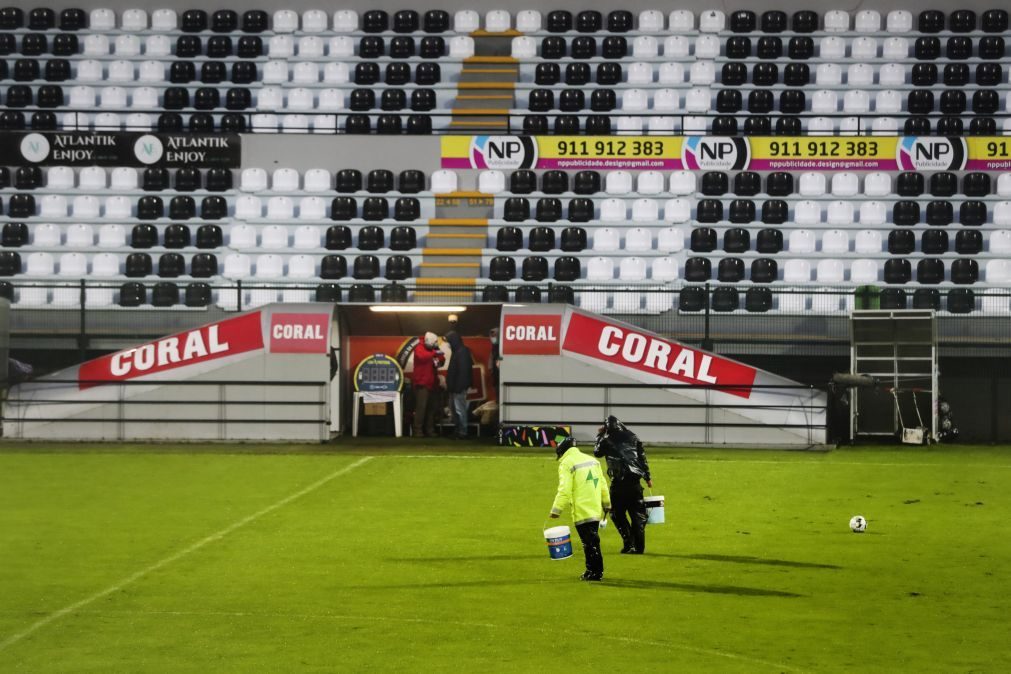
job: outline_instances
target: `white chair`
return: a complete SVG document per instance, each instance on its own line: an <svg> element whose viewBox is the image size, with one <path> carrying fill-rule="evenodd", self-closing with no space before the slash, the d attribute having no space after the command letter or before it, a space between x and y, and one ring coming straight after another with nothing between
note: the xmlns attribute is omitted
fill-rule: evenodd
<svg viewBox="0 0 1011 674"><path fill-rule="evenodd" d="M658 70L658 83L664 85L682 85L685 81L685 76L684 69L681 63L674 62L672 63L665 63L661 64ZM676 109L677 99L675 95L674 107L669 109Z"/></svg>
<svg viewBox="0 0 1011 674"><path fill-rule="evenodd" d="M859 285L864 285L877 283L878 279L878 262L868 259L859 259L852 262L850 270L850 279L852 283Z"/></svg>
<svg viewBox="0 0 1011 674"><path fill-rule="evenodd" d="M844 266L842 261L837 259L823 259L817 262L816 271L816 280L821 283L832 284L842 283L844 279Z"/></svg>
<svg viewBox="0 0 1011 674"><path fill-rule="evenodd" d="M96 32L101 32L110 31L115 29L115 14L112 9L104 8L92 9L89 15L89 29Z"/></svg>
<svg viewBox="0 0 1011 674"><path fill-rule="evenodd" d="M341 35L330 39L327 45L327 51L329 56L333 58L354 58L354 41L348 36Z"/></svg>
<svg viewBox="0 0 1011 674"><path fill-rule="evenodd" d="M252 115L252 133L274 133L278 131L280 122L279 117L275 114L268 114L263 113Z"/></svg>
<svg viewBox="0 0 1011 674"><path fill-rule="evenodd" d="M717 33L723 30L725 26L725 16L722 11L711 9L701 13L699 17L699 31L705 33Z"/></svg>
<svg viewBox="0 0 1011 674"><path fill-rule="evenodd" d="M695 18L692 10L683 9L671 11L668 17L668 28L669 32L674 33L688 32L694 30L695 24ZM712 23L715 23L717 17L713 17Z"/></svg>
<svg viewBox="0 0 1011 674"><path fill-rule="evenodd" d="M697 61L692 63L689 69L689 82L694 85L699 86L708 86L715 82L716 76L715 63L712 61Z"/></svg>
<svg viewBox="0 0 1011 674"><path fill-rule="evenodd" d="M667 88L655 90L654 97L654 110L660 112L677 112L680 108L680 97L676 90ZM656 118L650 117L651 121Z"/></svg>
<svg viewBox="0 0 1011 674"><path fill-rule="evenodd" d="M144 110L142 109L155 110L160 108L159 95L158 91L152 87L138 87L133 90L131 109L136 110Z"/></svg>
<svg viewBox="0 0 1011 674"><path fill-rule="evenodd" d="M648 130L651 135L669 135L673 133L675 129L675 118L670 116L650 116L648 120Z"/></svg>
<svg viewBox="0 0 1011 674"><path fill-rule="evenodd" d="M59 264L58 278L63 279L74 279L79 282L62 287L54 288L51 303L56 306L74 306L80 304L80 291L79 280L88 275L87 264L87 259L84 254L76 252L70 252L60 255Z"/></svg>
<svg viewBox="0 0 1011 674"><path fill-rule="evenodd" d="M67 210L68 206L66 197L62 195L44 195L40 201L39 212L40 217L45 218L63 218L67 216Z"/></svg>
<svg viewBox="0 0 1011 674"><path fill-rule="evenodd" d="M643 119L641 117L627 116L618 116L616 119L616 131L618 135L641 135Z"/></svg>
<svg viewBox="0 0 1011 674"><path fill-rule="evenodd" d="M673 223L681 223L688 222L691 218L691 213L692 205L689 199L682 198L676 198L665 201L664 210L665 219Z"/></svg>
<svg viewBox="0 0 1011 674"><path fill-rule="evenodd" d="M79 85L71 88L69 94L69 106L74 108L89 109L94 108L96 104L96 92L94 88L90 86Z"/></svg>
<svg viewBox="0 0 1011 674"><path fill-rule="evenodd" d="M803 196L817 196L824 195L826 191L826 179L825 175L820 173L807 172L801 174L799 182L799 194Z"/></svg>
<svg viewBox="0 0 1011 674"><path fill-rule="evenodd" d="M658 171L645 171L639 174L637 181L637 190L640 194L649 195L660 194L664 189L665 183L664 174Z"/></svg>
<svg viewBox="0 0 1011 674"><path fill-rule="evenodd" d="M869 33L881 31L881 17L880 13L874 10L862 10L856 14L854 21L854 30L859 33Z"/></svg>
<svg viewBox="0 0 1011 674"><path fill-rule="evenodd" d="M906 82L906 71L903 65L896 63L886 63L879 68L878 73L878 80L880 85L891 87L903 86Z"/></svg>
<svg viewBox="0 0 1011 674"><path fill-rule="evenodd" d="M866 175L864 179L864 194L868 196L886 196L892 194L891 179L888 174L881 172L875 172Z"/></svg>
<svg viewBox="0 0 1011 674"><path fill-rule="evenodd" d="M584 291L579 293L578 299L580 308L590 311L601 313L606 312L611 294L607 292L595 291Z"/></svg>
<svg viewBox="0 0 1011 674"><path fill-rule="evenodd" d="M74 188L75 179L75 175L72 168L65 166L55 166L47 169L46 174L46 187L55 190L67 190Z"/></svg>
<svg viewBox="0 0 1011 674"><path fill-rule="evenodd" d="M96 219L100 217L101 204L98 198L90 195L81 195L74 198L71 205L71 215L77 218L84 219Z"/></svg>
<svg viewBox="0 0 1011 674"><path fill-rule="evenodd" d="M632 209L632 222L646 222L655 223L659 221L659 208L657 202L652 199L639 199L633 202Z"/></svg>
<svg viewBox="0 0 1011 674"><path fill-rule="evenodd" d="M882 236L880 232L873 230L862 230L856 233L854 251L859 254L879 254L882 250Z"/></svg>
<svg viewBox="0 0 1011 674"><path fill-rule="evenodd" d="M61 242L61 230L57 225L45 223L36 225L31 229L33 246L41 248L52 248L59 247Z"/></svg>
<svg viewBox="0 0 1011 674"><path fill-rule="evenodd" d="M844 32L849 30L850 18L848 11L838 10L829 10L823 14L823 24L825 32Z"/></svg>
<svg viewBox="0 0 1011 674"><path fill-rule="evenodd" d="M685 233L684 229L679 227L667 227L659 231L657 247L659 251L669 253L679 252L684 249Z"/></svg>
<svg viewBox="0 0 1011 674"><path fill-rule="evenodd" d="M77 72L76 81L81 82L97 82L103 80L103 70L102 63L96 60L90 59L87 59L77 62Z"/></svg>
<svg viewBox="0 0 1011 674"><path fill-rule="evenodd" d="M620 237L617 230L607 227L602 227L594 230L593 235L593 242L592 249L595 251L616 251L620 249Z"/></svg>
<svg viewBox="0 0 1011 674"><path fill-rule="evenodd" d="M875 101L875 112L885 115L891 115L900 114L902 109L903 98L897 91L891 90L885 90L876 92Z"/></svg>
<svg viewBox="0 0 1011 674"><path fill-rule="evenodd" d="M828 224L842 226L847 226L852 225L855 221L853 203L849 201L840 201L834 201L829 203L827 211L827 220Z"/></svg>
<svg viewBox="0 0 1011 674"><path fill-rule="evenodd" d="M464 59L473 57L475 52L474 39L467 36L458 35L449 40L449 57L457 59Z"/></svg>
<svg viewBox="0 0 1011 674"><path fill-rule="evenodd" d="M534 59L537 55L537 42L534 38L527 36L520 36L512 39L511 44L511 57L517 59Z"/></svg>
<svg viewBox="0 0 1011 674"><path fill-rule="evenodd" d="M614 264L611 258L598 256L590 259L587 265L587 279L591 281L611 281L614 277Z"/></svg>
<svg viewBox="0 0 1011 674"><path fill-rule="evenodd" d="M66 246L72 248L91 248L94 244L94 230L92 226L88 224L72 224L67 227L66 234Z"/></svg>
<svg viewBox="0 0 1011 674"><path fill-rule="evenodd" d="M291 198L284 196L277 196L268 198L266 217L269 220L282 220L286 221L294 218L294 203Z"/></svg>
<svg viewBox="0 0 1011 674"><path fill-rule="evenodd" d="M638 20L638 30L643 33L654 32L659 32L663 31L664 25L664 18L663 13L657 10L644 10L639 13Z"/></svg>
<svg viewBox="0 0 1011 674"><path fill-rule="evenodd" d="M118 248L126 246L126 233L124 227L118 224L104 224L99 228L98 243L98 248Z"/></svg>
<svg viewBox="0 0 1011 674"><path fill-rule="evenodd" d="M820 86L839 86L842 82L842 69L837 63L821 63L816 67L814 82Z"/></svg>
<svg viewBox="0 0 1011 674"><path fill-rule="evenodd" d="M320 248L321 236L319 227L308 225L304 225L296 228L294 233L293 242L293 248L299 250L314 250Z"/></svg>
<svg viewBox="0 0 1011 674"><path fill-rule="evenodd" d="M229 247L238 250L252 248L256 246L256 232L255 228L247 224L234 224L229 227Z"/></svg>
<svg viewBox="0 0 1011 674"><path fill-rule="evenodd" d="M35 252L27 255L25 273L29 276L52 276L54 272L54 260L53 255L47 252Z"/></svg>
<svg viewBox="0 0 1011 674"><path fill-rule="evenodd" d="M851 58L858 60L871 60L877 58L878 48L878 40L872 37L862 36L854 39L851 43ZM855 64L865 66L871 74L873 80L873 69L866 63ZM852 82L852 78L848 77L848 82ZM861 69L860 78L864 77ZM851 65L849 72L853 73Z"/></svg>
<svg viewBox="0 0 1011 674"><path fill-rule="evenodd" d="M332 62L324 64L323 75L323 82L326 84L342 84L347 83L350 79L350 69L347 63L339 62Z"/></svg>
<svg viewBox="0 0 1011 674"><path fill-rule="evenodd" d="M856 173L849 172L844 172L833 175L831 182L831 191L833 195L842 196L856 196L859 192L859 179Z"/></svg>
<svg viewBox="0 0 1011 674"><path fill-rule="evenodd" d="M306 33L316 33L326 31L328 27L328 19L327 15L324 11L316 9L311 9L302 13L302 31Z"/></svg>
<svg viewBox="0 0 1011 674"><path fill-rule="evenodd" d="M627 212L624 200L613 198L603 200L600 204L600 220L604 222L624 222L627 218Z"/></svg>
<svg viewBox="0 0 1011 674"><path fill-rule="evenodd" d="M83 47L82 54L86 56L108 56L110 52L110 43L108 37L104 35L96 33L85 35L83 42Z"/></svg>
<svg viewBox="0 0 1011 674"><path fill-rule="evenodd" d="M720 56L720 39L713 35L702 35L695 39L695 57L699 59L714 59Z"/></svg>
<svg viewBox="0 0 1011 674"><path fill-rule="evenodd" d="M354 32L358 30L359 20L358 14L355 10L347 9L336 10L333 16L333 31L340 33Z"/></svg>
<svg viewBox="0 0 1011 674"><path fill-rule="evenodd" d="M133 217L133 204L132 200L124 196L113 196L106 199L104 207L104 218L108 220L125 220Z"/></svg>
<svg viewBox="0 0 1011 674"><path fill-rule="evenodd" d="M446 169L433 172L431 178L431 189L434 194L445 194L457 191L458 187L458 179L456 173Z"/></svg>
<svg viewBox="0 0 1011 674"><path fill-rule="evenodd" d="M121 130L122 126L120 115L116 113L103 112L96 115L94 122L94 129L101 131L117 131Z"/></svg>
<svg viewBox="0 0 1011 674"><path fill-rule="evenodd" d="M292 70L292 82L298 84L316 84L320 82L320 72L318 63L305 61L296 63ZM291 96L289 95L289 101Z"/></svg>
<svg viewBox="0 0 1011 674"><path fill-rule="evenodd" d="M135 78L136 73L133 63L129 61L121 60L112 62L109 65L108 81L113 82L117 82L121 83L132 82Z"/></svg>
<svg viewBox="0 0 1011 674"><path fill-rule="evenodd" d="M336 118L332 115L324 115L314 115L310 121L313 133L334 133L336 129Z"/></svg>
<svg viewBox="0 0 1011 674"><path fill-rule="evenodd" d="M492 33L500 33L505 32L511 29L512 25L510 13L504 10L489 10L485 16L485 31Z"/></svg>
<svg viewBox="0 0 1011 674"><path fill-rule="evenodd" d="M91 276L100 279L118 276L120 272L120 265L118 256L111 253L99 253L92 258L92 267ZM113 305L114 287L87 287L85 301L86 307L103 307Z"/></svg>
<svg viewBox="0 0 1011 674"><path fill-rule="evenodd" d="M908 33L912 31L913 21L913 17L911 12L904 10L895 10L887 13L886 26L886 31L893 33Z"/></svg>
<svg viewBox="0 0 1011 674"><path fill-rule="evenodd" d="M641 35L633 39L632 44L632 56L636 58L657 58L660 46L658 40L654 37L650 35ZM650 73L653 71L650 67Z"/></svg>
<svg viewBox="0 0 1011 674"><path fill-rule="evenodd" d="M827 117L814 117L807 120L807 132L811 135L834 135L835 131L835 123L834 119Z"/></svg>
<svg viewBox="0 0 1011 674"><path fill-rule="evenodd" d="M158 9L151 12L151 26L154 31L170 31L175 30L178 26L177 13L171 9Z"/></svg>
<svg viewBox="0 0 1011 674"><path fill-rule="evenodd" d="M1011 255L1011 231L1007 230L997 230L990 233L988 250L991 254L1000 255Z"/></svg>
<svg viewBox="0 0 1011 674"><path fill-rule="evenodd" d="M704 113L709 112L712 102L712 92L707 88L696 87L691 89L685 94L684 105L684 111L692 113Z"/></svg>
<svg viewBox="0 0 1011 674"><path fill-rule="evenodd" d="M131 113L126 117L125 126L126 130L131 131L150 131L153 127L151 116L146 113Z"/></svg>
<svg viewBox="0 0 1011 674"><path fill-rule="evenodd" d="M280 87L272 86L265 86L256 93L256 105L258 110L278 110L283 108L283 91Z"/></svg>
<svg viewBox="0 0 1011 674"><path fill-rule="evenodd" d="M111 173L111 187L115 190L136 190L138 187L138 173L137 169L130 167L115 167Z"/></svg>
<svg viewBox="0 0 1011 674"><path fill-rule="evenodd" d="M691 195L695 193L696 189L696 180L695 175L692 171L683 170L672 172L670 178L670 192L674 195Z"/></svg>
<svg viewBox="0 0 1011 674"><path fill-rule="evenodd" d="M542 25L542 17L541 12L534 10L520 10L516 16L516 30L522 33L540 32Z"/></svg>
<svg viewBox="0 0 1011 674"><path fill-rule="evenodd" d="M815 236L810 230L802 229L798 229L790 232L788 240L788 250L792 253L811 253L815 252Z"/></svg>
<svg viewBox="0 0 1011 674"><path fill-rule="evenodd" d="M794 207L794 221L800 225L814 225L821 223L821 206L819 202L809 200L805 200L796 203Z"/></svg>
<svg viewBox="0 0 1011 674"><path fill-rule="evenodd" d="M627 281L642 281L646 279L647 269L646 261L640 257L629 257L622 259L619 265L619 279Z"/></svg>
<svg viewBox="0 0 1011 674"><path fill-rule="evenodd" d="M331 177L330 173L327 169L317 168L306 170L304 177L304 191L313 193L330 191L332 188Z"/></svg>
<svg viewBox="0 0 1011 674"><path fill-rule="evenodd" d="M299 213L298 218L301 220L324 220L327 216L328 202L322 198L317 196L310 196L301 198L299 205Z"/></svg>
<svg viewBox="0 0 1011 674"><path fill-rule="evenodd" d="M823 115L835 114L838 110L838 96L835 90L817 90L812 96L811 112L816 114Z"/></svg>
<svg viewBox="0 0 1011 674"><path fill-rule="evenodd" d="M505 191L506 187L505 176L503 172L495 170L488 170L480 173L478 180L478 191L484 194L498 194Z"/></svg>
<svg viewBox="0 0 1011 674"><path fill-rule="evenodd" d="M647 110L649 106L649 100L647 92L644 89L633 88L624 90L621 97L621 110L631 112L641 112Z"/></svg>
<svg viewBox="0 0 1011 674"><path fill-rule="evenodd" d="M480 26L480 15L475 10L460 10L455 13L453 23L455 32L463 34L470 33L478 30Z"/></svg>
<svg viewBox="0 0 1011 674"><path fill-rule="evenodd" d="M652 277L654 281L663 282L678 280L678 266L677 262L673 257L654 258L652 265Z"/></svg>
<svg viewBox="0 0 1011 674"><path fill-rule="evenodd" d="M632 252L643 252L652 250L652 236L649 230L641 227L630 228L626 233L625 244L625 250Z"/></svg>
<svg viewBox="0 0 1011 674"><path fill-rule="evenodd" d="M255 195L247 194L242 194L235 200L234 217L239 220L254 219L262 217L263 212L261 199Z"/></svg>
<svg viewBox="0 0 1011 674"><path fill-rule="evenodd" d="M345 95L343 90L330 88L321 90L320 89L317 110L324 111L338 111L344 109Z"/></svg>
<svg viewBox="0 0 1011 674"><path fill-rule="evenodd" d="M145 38L144 53L149 59L156 58L171 57L171 42L167 36L163 35L150 35Z"/></svg>
<svg viewBox="0 0 1011 674"><path fill-rule="evenodd" d="M706 135L709 121L707 117L700 115L688 115L683 118L683 134L687 136L698 135Z"/></svg>
<svg viewBox="0 0 1011 674"><path fill-rule="evenodd" d="M884 40L882 48L882 58L887 61L894 61L907 59L909 56L909 42L906 38L892 37Z"/></svg>
<svg viewBox="0 0 1011 674"><path fill-rule="evenodd" d="M286 59L294 56L294 41L291 35L283 34L285 35L274 35L268 40L267 49L267 53L271 59Z"/></svg>
<svg viewBox="0 0 1011 674"><path fill-rule="evenodd" d="M872 135L883 136L888 136L897 134L899 129L899 120L893 117L877 117L872 120L871 128Z"/></svg>
<svg viewBox="0 0 1011 674"><path fill-rule="evenodd" d="M1005 226L1011 225L1011 201L1002 201L995 204L992 213L991 220L994 225Z"/></svg>
<svg viewBox="0 0 1011 674"><path fill-rule="evenodd" d="M139 37L135 35L125 34L116 37L114 42L113 51L116 55L126 57L134 57L140 55L141 51L141 42Z"/></svg>
<svg viewBox="0 0 1011 674"><path fill-rule="evenodd" d="M121 28L125 31L140 32L144 31L148 28L149 22L148 14L145 9L132 8L123 11L121 15Z"/></svg>
<svg viewBox="0 0 1011 674"><path fill-rule="evenodd" d="M825 231L822 236L822 252L826 254L845 254L849 252L849 233L843 230L836 229Z"/></svg>
<svg viewBox="0 0 1011 674"><path fill-rule="evenodd" d="M89 166L81 169L78 177L79 183L79 187L83 190L104 190L107 185L107 178L105 168L98 166Z"/></svg>
<svg viewBox="0 0 1011 674"><path fill-rule="evenodd" d="M273 15L272 28L275 33L292 33L299 29L299 18L297 13L292 10L276 10Z"/></svg>
<svg viewBox="0 0 1011 674"><path fill-rule="evenodd" d="M271 177L271 190L277 192L297 192L299 189L299 183L300 177L298 171L292 168L280 168L274 170Z"/></svg>
<svg viewBox="0 0 1011 674"><path fill-rule="evenodd" d="M250 276L251 266L251 262L248 255L239 253L232 253L225 256L223 267L223 277L231 280L245 279Z"/></svg>
<svg viewBox="0 0 1011 674"><path fill-rule="evenodd" d="M1007 197L1011 197L1011 173L1002 173L998 176L996 188L998 196Z"/></svg>
<svg viewBox="0 0 1011 674"><path fill-rule="evenodd" d="M605 192L608 194L627 194L633 190L633 179L631 173L624 171L610 171L605 178Z"/></svg>
<svg viewBox="0 0 1011 674"><path fill-rule="evenodd" d="M689 57L691 42L687 37L680 35L673 35L664 39L663 46L663 53L665 57L675 59ZM683 82L683 78L679 81Z"/></svg>
<svg viewBox="0 0 1011 674"><path fill-rule="evenodd" d="M260 247L266 249L288 249L288 232L286 227L278 225L269 225L262 228L261 233Z"/></svg>
<svg viewBox="0 0 1011 674"><path fill-rule="evenodd" d="M68 112L63 114L60 119L60 128L64 130L76 130L85 131L89 130L89 115L85 113Z"/></svg>
<svg viewBox="0 0 1011 674"><path fill-rule="evenodd" d="M310 279L315 278L316 274L314 257L306 255L295 255L288 259L288 268L287 279ZM286 288L282 290L281 297L282 302L290 303L299 302L308 302L312 301L311 291L308 289Z"/></svg>

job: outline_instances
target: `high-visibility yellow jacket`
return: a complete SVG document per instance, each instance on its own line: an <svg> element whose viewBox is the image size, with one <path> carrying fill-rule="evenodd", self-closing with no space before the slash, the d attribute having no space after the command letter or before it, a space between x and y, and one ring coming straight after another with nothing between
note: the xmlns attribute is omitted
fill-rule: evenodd
<svg viewBox="0 0 1011 674"><path fill-rule="evenodd" d="M559 480L558 490L551 509L552 514L560 515L571 507L573 521L576 525L591 521L601 521L604 517L604 510L611 508L609 490L599 463L596 459L579 451L575 446L566 451L558 462Z"/></svg>

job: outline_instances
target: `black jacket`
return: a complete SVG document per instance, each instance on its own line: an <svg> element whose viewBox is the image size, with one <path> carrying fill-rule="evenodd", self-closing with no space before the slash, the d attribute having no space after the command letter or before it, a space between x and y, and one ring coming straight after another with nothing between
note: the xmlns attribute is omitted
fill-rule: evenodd
<svg viewBox="0 0 1011 674"><path fill-rule="evenodd" d="M605 457L610 478L615 481L644 479L650 482L651 476L647 460L641 442L636 435L618 421L614 427L607 428L597 436L594 452L595 457Z"/></svg>
<svg viewBox="0 0 1011 674"><path fill-rule="evenodd" d="M452 356L449 362L446 378L446 385L448 393L465 393L472 384L472 375L473 359L469 348L465 346L461 337L455 332L449 332L445 337L452 350Z"/></svg>

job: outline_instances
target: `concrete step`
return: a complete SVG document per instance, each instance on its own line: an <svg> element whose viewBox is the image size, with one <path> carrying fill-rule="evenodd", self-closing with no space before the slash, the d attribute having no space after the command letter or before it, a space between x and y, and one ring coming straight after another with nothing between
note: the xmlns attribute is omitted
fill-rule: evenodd
<svg viewBox="0 0 1011 674"><path fill-rule="evenodd" d="M486 246L488 239L487 234L483 233L478 234L463 232L441 232L428 233L428 239L431 244L451 248L473 248L480 249Z"/></svg>

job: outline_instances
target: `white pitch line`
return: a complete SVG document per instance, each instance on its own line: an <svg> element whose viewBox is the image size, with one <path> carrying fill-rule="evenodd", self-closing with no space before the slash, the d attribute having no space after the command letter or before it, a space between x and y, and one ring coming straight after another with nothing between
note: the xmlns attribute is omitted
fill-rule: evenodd
<svg viewBox="0 0 1011 674"><path fill-rule="evenodd" d="M144 577L177 561L211 543L220 540L242 527L312 492L333 480L361 466L376 457L366 456L356 462L337 470L296 492L234 523L147 567L136 572L103 590L47 615L20 632L13 634L0 642L0 652L49 624L94 602L118 591Z"/></svg>

